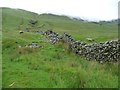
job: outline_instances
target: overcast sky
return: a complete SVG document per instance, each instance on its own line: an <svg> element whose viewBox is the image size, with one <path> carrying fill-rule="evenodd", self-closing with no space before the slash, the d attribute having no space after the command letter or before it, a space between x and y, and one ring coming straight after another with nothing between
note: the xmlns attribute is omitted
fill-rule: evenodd
<svg viewBox="0 0 120 90"><path fill-rule="evenodd" d="M78 17L90 20L108 20L117 19L118 17L118 1L120 1L120 0L0 0L0 7L5 7L18 8L30 11L35 12L39 14L45 13L49 13L61 15L62 13L62 15L66 15L76 17Z"/></svg>

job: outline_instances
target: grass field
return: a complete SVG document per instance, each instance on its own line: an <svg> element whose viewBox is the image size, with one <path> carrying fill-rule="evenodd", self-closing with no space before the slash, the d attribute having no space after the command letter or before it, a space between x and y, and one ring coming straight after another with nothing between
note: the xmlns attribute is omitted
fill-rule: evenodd
<svg viewBox="0 0 120 90"><path fill-rule="evenodd" d="M118 38L118 35L117 24L110 22L105 22L100 24L96 24L91 22L85 22L80 20L72 19L69 18L65 16L60 16L49 14L44 14L40 15L30 12L18 9L3 8L2 10L3 18L2 42L2 73L3 77L2 84L3 88L109 88L117 88L118 86L118 64L116 63L107 63L101 64L93 60L92 61L88 61L84 58L74 54L74 53L70 52L65 44L61 43L54 45L48 42L48 40L44 38L45 37L40 34L39 34L32 32L24 32L23 34L19 34L19 31L30 27L30 25L28 25L30 19L37 20L38 20L38 24L31 30L43 30L43 31L51 28L56 32L63 34L63 32L67 32L69 33L78 40L85 41L89 37L95 39L97 43L102 42L109 40L113 40ZM39 42L38 43L38 44L43 46L43 48L35 49L18 48L19 45L25 45L35 41ZM36 28L41 26L45 23L45 27L40 29Z"/></svg>

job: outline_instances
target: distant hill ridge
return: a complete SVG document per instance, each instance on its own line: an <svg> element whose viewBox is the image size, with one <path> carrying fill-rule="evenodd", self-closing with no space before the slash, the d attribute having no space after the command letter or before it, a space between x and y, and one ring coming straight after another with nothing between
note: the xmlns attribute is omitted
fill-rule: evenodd
<svg viewBox="0 0 120 90"><path fill-rule="evenodd" d="M32 14L33 14L37 16L46 16L59 18L68 19L81 21L86 22L91 22L96 23L94 22L101 23L112 23L117 24L118 23L118 19L115 19L107 21L98 21L100 22L95 21L91 21L85 20L81 18L77 17L73 17L64 15L59 15L50 13L46 13L40 14L33 12L21 9L15 9L6 7L2 7L2 10L10 10L15 11L20 13L21 12ZM1 8L1 7L0 6L0 8Z"/></svg>

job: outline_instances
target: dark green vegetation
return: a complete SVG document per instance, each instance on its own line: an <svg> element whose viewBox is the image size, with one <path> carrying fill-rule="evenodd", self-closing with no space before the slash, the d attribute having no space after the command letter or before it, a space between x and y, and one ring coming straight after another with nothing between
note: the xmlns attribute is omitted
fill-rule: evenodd
<svg viewBox="0 0 120 90"><path fill-rule="evenodd" d="M114 87L118 87L118 64L116 63L109 63L101 64L97 62L93 61L87 61L86 59L79 56L69 51L65 44L61 43L54 45L50 44L43 36L34 32L24 32L23 34L19 34L20 29L21 30L25 30L25 28L31 28L32 31L37 30L45 30L51 28L55 31L60 33L61 35L64 31L69 33L77 39L84 41L89 37L94 39L98 42L104 42L104 41L117 39L118 35L117 34L117 24L105 22L101 22L101 24L98 24L90 22L86 22L74 19L69 19L68 17L62 16L52 15L48 14L38 15L34 13L16 9L3 8L3 34L2 41L3 47L2 45L3 61L2 67L3 71L3 79L2 83L4 88L47 88L45 87L55 88L59 87L60 88L64 87L65 88L79 88L83 87L88 88L96 88L105 87L103 88L109 87L113 88ZM21 45L25 45L30 43L32 42L35 41L39 42L38 44L43 46L43 48L34 49L26 48L20 48L17 46ZM30 19L34 20L38 20L38 22L35 26L31 27L29 23L28 25ZM39 28L44 24L45 24L45 26L41 28Z"/></svg>

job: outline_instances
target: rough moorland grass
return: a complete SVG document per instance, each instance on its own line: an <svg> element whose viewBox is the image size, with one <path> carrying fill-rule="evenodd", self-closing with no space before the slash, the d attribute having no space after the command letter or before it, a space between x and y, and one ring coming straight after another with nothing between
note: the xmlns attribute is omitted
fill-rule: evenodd
<svg viewBox="0 0 120 90"><path fill-rule="evenodd" d="M41 35L36 33L26 32L20 35L18 30L22 30L26 28L26 27L30 27L28 24L28 20L32 18L32 19L36 19L36 17L39 21L39 25L40 27L43 23L47 25L46 29L49 27L53 28L53 30L60 33L61 34L64 32L68 32L74 36L77 39L85 41L87 37L89 37L93 38L98 42L114 39L117 39L117 26L113 24L99 25L91 23L71 20L65 17L54 16L48 15L44 15L38 16L35 14L20 10L7 9L3 9L3 30L2 47L3 63L2 67L3 71L3 81L2 79L3 88L47 88L45 87L54 88L79 88L77 87L83 88L81 87L88 88L104 88L108 87L113 88L118 87L118 64L116 63L110 63L100 64L97 62L93 60L92 61L88 61L84 58L77 55L76 55L67 49L69 48L63 43L58 43L57 45L53 45ZM43 45L43 48L35 49L22 48L18 48L19 45L23 46L32 42L37 41L39 45ZM12 86L10 85L13 84Z"/></svg>

